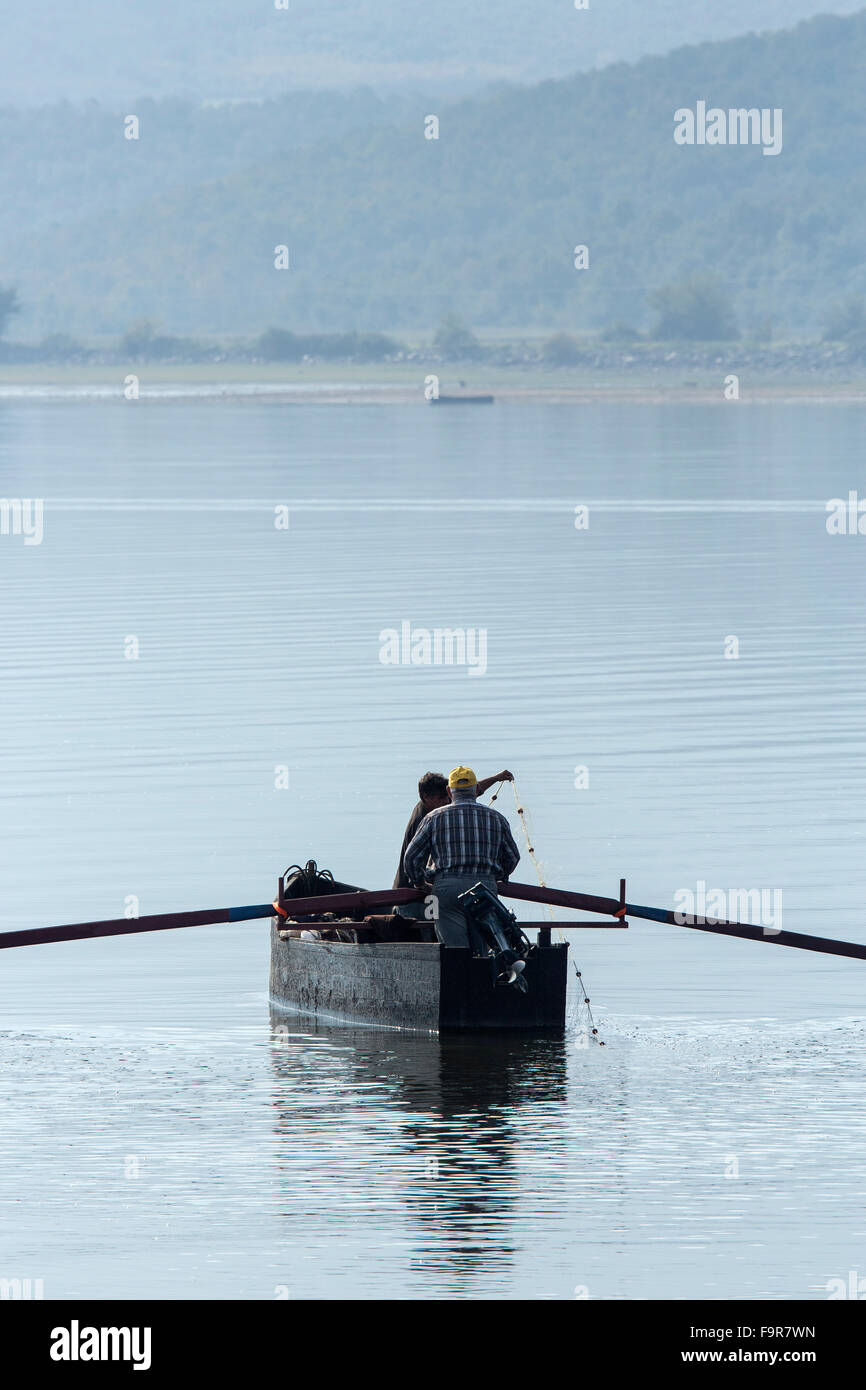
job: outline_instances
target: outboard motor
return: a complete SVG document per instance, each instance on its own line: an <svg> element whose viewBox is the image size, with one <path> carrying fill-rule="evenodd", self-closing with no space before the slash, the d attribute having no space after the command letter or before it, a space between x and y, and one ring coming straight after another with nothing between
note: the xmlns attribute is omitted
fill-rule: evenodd
<svg viewBox="0 0 866 1390"><path fill-rule="evenodd" d="M473 932L480 941L479 954L491 958L495 984L509 984L526 994L528 988L524 973L527 958L533 947L519 927L516 917L504 905L498 897L482 884L478 883L458 896L457 900L470 921L470 936Z"/></svg>

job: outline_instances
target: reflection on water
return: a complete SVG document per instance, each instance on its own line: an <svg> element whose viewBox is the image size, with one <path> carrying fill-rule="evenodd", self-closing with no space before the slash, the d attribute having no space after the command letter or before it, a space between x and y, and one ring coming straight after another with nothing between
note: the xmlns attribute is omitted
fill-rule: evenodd
<svg viewBox="0 0 866 1390"><path fill-rule="evenodd" d="M419 1253L411 1257L410 1266L430 1276L446 1276L452 1288L471 1292L473 1274L483 1274L492 1264L505 1280L515 1253L510 1234L510 1220L519 1195L519 1154L522 1127L529 1116L551 1105L563 1106L566 1098L566 1040L494 1036L423 1036L375 1030L329 1030L317 1025L313 1034L293 1035L282 1014L273 1013L276 1132L286 1153L302 1142L310 1160L309 1135L317 1130L320 1089L335 1078L325 1059L335 1061L346 1082L366 1093L379 1093L397 1121L390 1159L409 1166L415 1175L403 1198ZM314 1102L309 1112L297 1099L298 1051L306 1049L312 1036L325 1045L317 1049ZM375 1189L376 1176L359 1171L354 1179Z"/></svg>
<svg viewBox="0 0 866 1390"><path fill-rule="evenodd" d="M155 1007L153 981L129 982L126 1017L98 1027L48 1022L0 1031L0 1208L3 1212L0 1264L11 1277L43 1278L47 1297L272 1298L287 1290L291 1298L570 1298L585 1291L592 1298L825 1298L829 1281L861 1266L866 1232L866 1133L862 1102L863 1019L817 1020L604 1016L607 1047L578 1048L573 1035L560 1039L433 1037L315 1025L299 1020L270 1027L263 993L238 994L240 955L199 998L180 980L176 999L188 998L186 1023L168 995ZM79 1005L55 999L53 1013L69 1017Z"/></svg>

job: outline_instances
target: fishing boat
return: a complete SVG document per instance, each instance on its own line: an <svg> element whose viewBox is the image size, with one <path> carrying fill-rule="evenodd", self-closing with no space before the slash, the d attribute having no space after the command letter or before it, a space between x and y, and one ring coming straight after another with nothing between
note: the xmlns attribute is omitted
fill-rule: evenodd
<svg viewBox="0 0 866 1390"><path fill-rule="evenodd" d="M425 916L412 918L400 909L427 902L419 889L369 891L337 880L310 860L303 869L293 866L280 877L277 894L272 903L161 913L133 919L109 919L0 932L0 950L20 947L271 918L270 996L272 1010L320 1019L430 1033L506 1030L523 1034L561 1032L565 1027L568 944L551 940L552 930L627 929L629 916L706 933L866 961L866 944L734 921L714 920L627 902L623 878L617 899L508 881L497 884L498 897L479 883L462 895L472 944L468 949L441 946ZM501 902L504 898L590 912L590 920L518 921ZM398 909L385 917L379 911L385 907Z"/></svg>
<svg viewBox="0 0 866 1390"><path fill-rule="evenodd" d="M494 950L482 956L471 950L442 946L426 922L399 914L400 905L421 901L422 894L410 889L375 895L319 871L312 860L303 869L294 865L280 878L271 929L270 999L273 1009L329 1020L361 1023L434 1033L455 1030L561 1031L565 1028L568 942L551 942L550 923L520 924L523 936L527 927L540 926L539 941L530 945L520 975L507 979ZM382 898L396 899L397 915L369 915L369 906L384 906ZM321 903L322 911L309 911Z"/></svg>

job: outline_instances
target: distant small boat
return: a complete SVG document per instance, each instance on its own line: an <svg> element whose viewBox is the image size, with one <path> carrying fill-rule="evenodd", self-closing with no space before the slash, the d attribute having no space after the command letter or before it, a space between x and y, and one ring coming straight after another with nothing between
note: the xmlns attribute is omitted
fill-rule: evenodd
<svg viewBox="0 0 866 1390"><path fill-rule="evenodd" d="M495 397L491 394L472 394L464 393L462 394L432 396L430 400L430 405L494 404Z"/></svg>

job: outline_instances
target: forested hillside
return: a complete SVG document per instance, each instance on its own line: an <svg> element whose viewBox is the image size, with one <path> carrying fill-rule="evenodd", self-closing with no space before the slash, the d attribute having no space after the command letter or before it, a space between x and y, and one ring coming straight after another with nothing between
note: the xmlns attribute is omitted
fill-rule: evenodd
<svg viewBox="0 0 866 1390"><path fill-rule="evenodd" d="M123 139L123 110L107 111L95 105L2 113L0 136L6 153L0 178L0 284L17 286L23 307L15 333L114 334L142 315L177 333L255 333L272 324L300 330L427 328L455 309L476 328L541 326L582 332L622 320L642 328L650 322L652 290L700 271L718 276L743 331L771 320L776 334L813 333L833 301L866 290L866 254L863 92L866 88L866 12L849 18L818 18L791 31L684 48L665 56L438 107L430 96L297 95L260 106L203 108L176 101L139 105L140 140ZM784 137L781 153L769 158L756 146L679 146L673 141L674 111L701 100L710 106L782 108ZM274 246L289 246L290 270L274 270ZM424 120L433 112L439 117L439 140L424 139ZM577 244L589 247L589 268L573 268Z"/></svg>

